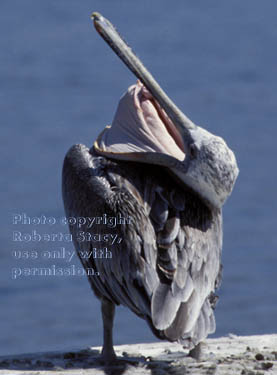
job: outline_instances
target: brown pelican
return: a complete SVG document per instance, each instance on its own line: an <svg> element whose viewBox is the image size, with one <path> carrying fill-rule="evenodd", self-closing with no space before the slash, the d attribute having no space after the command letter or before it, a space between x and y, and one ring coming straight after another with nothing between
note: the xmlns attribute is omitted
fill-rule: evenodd
<svg viewBox="0 0 277 375"><path fill-rule="evenodd" d="M69 225L76 250L86 270L95 270L94 275L87 275L95 295L101 300L104 337L102 356L106 362L115 359L112 335L115 306L123 304L140 317L146 320L154 334L159 338L178 342L197 355L200 343L215 330L214 308L216 299L214 292L219 285L221 276L222 224L222 207L233 188L238 172L235 156L222 139L197 126L184 115L169 98L119 35L111 23L98 13L93 13L95 28L139 79L138 83L130 87L119 103L112 125L105 128L90 149L83 145L73 145L66 155L63 168L63 198L67 217L84 218L98 218L98 225L86 225L86 241L80 236L81 225ZM108 252L109 258L102 257L103 248ZM102 241L95 242L96 234L101 236ZM117 225L107 225L115 220ZM113 242L108 242L110 238L117 239Z"/></svg>

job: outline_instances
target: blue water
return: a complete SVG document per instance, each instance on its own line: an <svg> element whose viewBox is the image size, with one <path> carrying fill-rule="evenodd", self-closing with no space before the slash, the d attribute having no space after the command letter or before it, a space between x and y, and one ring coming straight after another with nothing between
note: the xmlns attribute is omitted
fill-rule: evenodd
<svg viewBox="0 0 277 375"><path fill-rule="evenodd" d="M14 259L13 250L36 250L41 255L44 250L59 250L63 245L72 250L71 244L61 242L43 243L20 243L12 241L12 232L16 230L28 233L33 230L44 233L67 232L61 225L18 225L12 223L12 215L24 213L31 217L45 216L59 218L64 215L61 194L61 169L65 152L74 143L91 144L104 125L111 122L119 97L136 80L98 36L93 27L89 16L92 11L100 11L114 23L170 96L194 122L223 137L235 152L240 169L240 175L232 195L224 209L224 277L216 313L217 325L216 336L231 333L247 335L276 332L277 298L276 172L277 104L277 28L276 24L277 4L275 0L215 1L180 1L173 4L165 1L119 1L115 2L62 0L0 0L0 57L1 169L1 269L0 350L2 354L102 345L99 302L93 295L85 277L12 277L12 268L41 267L54 264L68 266L65 260ZM126 309L118 308L116 317L115 344L155 341L145 322L137 318ZM74 259L70 263L79 266L78 260Z"/></svg>

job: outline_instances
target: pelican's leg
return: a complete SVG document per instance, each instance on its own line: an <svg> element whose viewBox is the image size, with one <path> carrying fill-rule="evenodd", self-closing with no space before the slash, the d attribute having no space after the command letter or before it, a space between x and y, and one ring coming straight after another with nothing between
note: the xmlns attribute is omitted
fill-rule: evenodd
<svg viewBox="0 0 277 375"><path fill-rule="evenodd" d="M101 306L103 325L103 346L101 356L102 359L107 363L114 361L116 359L116 355L113 348L113 324L115 312L115 307L114 303L104 297L103 296Z"/></svg>

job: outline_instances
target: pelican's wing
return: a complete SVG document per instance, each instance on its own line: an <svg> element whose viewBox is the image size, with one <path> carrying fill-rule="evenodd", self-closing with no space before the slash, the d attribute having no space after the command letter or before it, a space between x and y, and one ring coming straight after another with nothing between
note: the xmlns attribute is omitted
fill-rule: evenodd
<svg viewBox="0 0 277 375"><path fill-rule="evenodd" d="M188 190L180 189L176 183L166 183L166 174L162 177L157 179L154 187L154 191L152 195L150 217L155 229L157 249L157 270L159 277L159 283L153 293L151 305L151 311L153 323L158 330L162 330L168 339L174 341L179 341L190 348L200 342L215 330L215 321L213 311L216 302L215 289L220 285L221 274L222 224L220 210L211 211L197 196Z"/></svg>
<svg viewBox="0 0 277 375"><path fill-rule="evenodd" d="M82 145L75 145L68 152L65 158L63 170L63 197L67 217L86 217L107 219L106 225L94 223L90 228L83 226L79 228L75 225L69 227L73 236L74 244L84 268L93 268L99 272L99 276L89 276L89 280L94 291L98 297L104 296L117 304L124 304L141 317L151 316L151 307L150 302L152 292L158 282L158 277L155 272L156 254L155 234L152 226L147 225L148 219L144 211L132 194L125 187L113 185L112 167L107 168L107 164L116 164L101 157L94 157L90 154L89 149ZM107 253L111 258L93 258L93 252L98 252L107 248ZM97 235L94 239L100 238L102 241L83 241L83 232L92 235ZM123 223L126 218L126 223L120 224L120 218ZM116 221L116 225L111 224Z"/></svg>

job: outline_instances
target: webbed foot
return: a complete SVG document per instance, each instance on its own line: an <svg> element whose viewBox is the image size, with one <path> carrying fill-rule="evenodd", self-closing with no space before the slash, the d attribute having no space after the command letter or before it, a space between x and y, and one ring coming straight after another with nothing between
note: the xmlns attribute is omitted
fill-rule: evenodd
<svg viewBox="0 0 277 375"><path fill-rule="evenodd" d="M188 356L189 356L197 360L200 360L202 358L203 354L203 346L201 342L197 344L194 348L190 350Z"/></svg>

